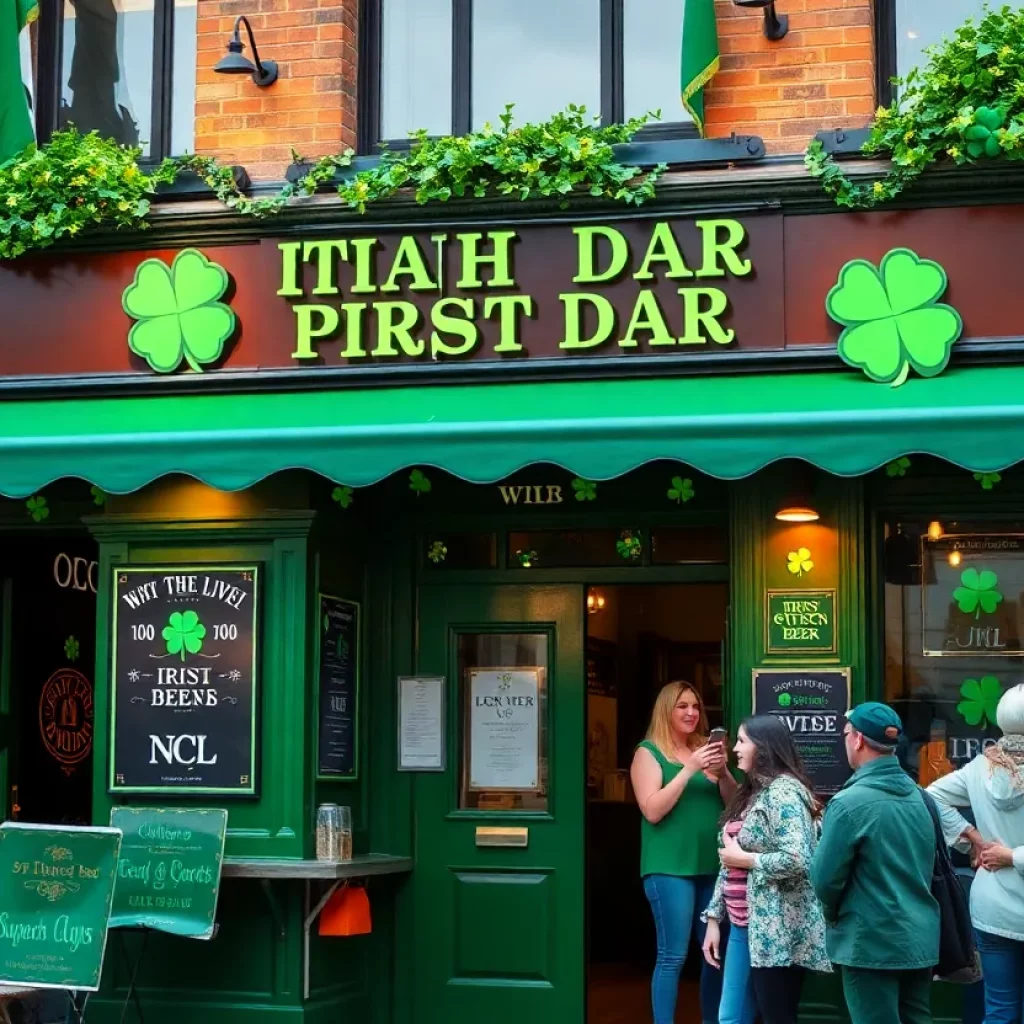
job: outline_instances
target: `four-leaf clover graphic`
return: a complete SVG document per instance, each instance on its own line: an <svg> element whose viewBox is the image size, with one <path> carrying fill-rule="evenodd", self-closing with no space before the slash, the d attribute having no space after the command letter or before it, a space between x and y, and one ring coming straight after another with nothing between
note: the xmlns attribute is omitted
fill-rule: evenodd
<svg viewBox="0 0 1024 1024"><path fill-rule="evenodd" d="M596 499L597 489L597 483L580 477L575 477L571 483L577 501L592 501Z"/></svg>
<svg viewBox="0 0 1024 1024"><path fill-rule="evenodd" d="M996 710L1003 691L999 680L995 676L985 675L979 680L972 678L965 679L960 688L960 694L963 699L957 706L957 710L969 725L976 726L986 723L991 725L996 719Z"/></svg>
<svg viewBox="0 0 1024 1024"><path fill-rule="evenodd" d="M64 644L64 651L66 656L69 660L74 661L78 659L80 651L80 644L78 639L72 635L67 637Z"/></svg>
<svg viewBox="0 0 1024 1024"><path fill-rule="evenodd" d="M346 509L350 507L354 500L354 496L353 488L346 486L338 486L333 489L331 497L342 509Z"/></svg>
<svg viewBox="0 0 1024 1024"><path fill-rule="evenodd" d="M792 698L791 694L787 692L783 692L778 695L777 702L779 706L788 707L792 704Z"/></svg>
<svg viewBox="0 0 1024 1024"><path fill-rule="evenodd" d="M1004 596L996 589L998 582L998 575L990 570L979 571L973 568L968 568L961 575L961 587L956 588L953 593L953 598L957 603L960 611L966 614L974 613L974 618L979 619L983 611L988 614L993 613Z"/></svg>
<svg viewBox="0 0 1024 1024"><path fill-rule="evenodd" d="M26 502L26 509L33 520L37 523L41 522L49 517L50 511L45 496L37 495L29 498Z"/></svg>
<svg viewBox="0 0 1024 1024"><path fill-rule="evenodd" d="M421 494L430 492L432 488L431 482L420 469L413 469L410 474L409 481L409 488L419 497Z"/></svg>
<svg viewBox="0 0 1024 1024"><path fill-rule="evenodd" d="M157 258L144 260L137 269L133 283L123 292L122 303L124 311L137 322L131 328L128 341L131 351L145 359L153 370L164 374L175 371L184 359L194 372L202 372L202 365L215 362L222 354L225 343L234 331L236 316L228 305L220 301L230 283L226 271L196 249L185 249L178 253L170 267Z"/></svg>
<svg viewBox="0 0 1024 1024"><path fill-rule="evenodd" d="M667 493L668 498L680 504L687 502L693 498L695 493L693 486L693 482L691 478L682 478L678 476L674 476L671 480L671 486Z"/></svg>
<svg viewBox="0 0 1024 1024"><path fill-rule="evenodd" d="M206 632L206 628L199 620L198 614L193 610L189 609L183 612L172 612L169 618L169 624L163 628L162 633L169 654L179 654L183 663L186 658L186 652L194 654L201 650Z"/></svg>
<svg viewBox="0 0 1024 1024"><path fill-rule="evenodd" d="M861 369L872 380L898 386L906 381L911 368L924 377L936 376L948 365L951 348L962 332L962 319L954 307L937 302L948 286L946 273L938 263L920 257L910 249L893 249L884 256L879 267L861 259L850 261L841 269L838 282L827 295L826 307L830 316L844 326L838 342L838 354L850 366Z"/></svg>
<svg viewBox="0 0 1024 1024"><path fill-rule="evenodd" d="M811 557L811 552L807 547L802 547L795 551L789 552L787 558L787 565L788 571L797 576L802 576L805 572L809 572L814 567L814 563Z"/></svg>
<svg viewBox="0 0 1024 1024"><path fill-rule="evenodd" d="M967 143L968 154L975 158L986 157L993 158L1000 154L1001 148L998 131L1003 125L1005 114L1000 110L987 107L978 107L975 112L974 123L965 129L963 135Z"/></svg>
<svg viewBox="0 0 1024 1024"><path fill-rule="evenodd" d="M904 456L888 463L885 468L886 474L889 478L904 477L911 465L911 461L909 457Z"/></svg>
<svg viewBox="0 0 1024 1024"><path fill-rule="evenodd" d="M621 532L620 538L616 543L616 549L619 555L625 560L631 561L637 559L641 556L643 547L642 540L642 536L637 532L630 530L625 530Z"/></svg>
<svg viewBox="0 0 1024 1024"><path fill-rule="evenodd" d="M1001 473L995 472L993 473L974 473L974 478L981 486L983 490L992 490L997 483L1001 482Z"/></svg>

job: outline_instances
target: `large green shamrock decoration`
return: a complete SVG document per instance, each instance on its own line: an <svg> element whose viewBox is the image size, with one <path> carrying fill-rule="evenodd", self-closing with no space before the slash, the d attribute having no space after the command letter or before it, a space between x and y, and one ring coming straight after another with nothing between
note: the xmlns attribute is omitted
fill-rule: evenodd
<svg viewBox="0 0 1024 1024"><path fill-rule="evenodd" d="M980 483L982 489L991 491L1002 479L1001 474L997 472L992 473L974 473L973 475L975 480Z"/></svg>
<svg viewBox="0 0 1024 1024"><path fill-rule="evenodd" d="M965 679L960 687L960 694L963 699L957 706L957 710L969 725L977 726L986 722L990 724L996 722L996 710L1002 695L1002 687L997 677L987 675L978 680L973 678Z"/></svg>
<svg viewBox="0 0 1024 1024"><path fill-rule="evenodd" d="M352 504L354 499L353 494L353 488L346 486L338 486L333 489L331 497L342 509L348 509Z"/></svg>
<svg viewBox="0 0 1024 1024"><path fill-rule="evenodd" d="M199 620L198 614L193 610L189 609L183 612L172 612L169 619L169 624L163 628L162 633L169 654L180 654L181 660L185 661L187 653L195 654L201 650L206 632L206 628Z"/></svg>
<svg viewBox="0 0 1024 1024"><path fill-rule="evenodd" d="M936 376L947 366L952 346L962 332L962 321L956 310L937 301L947 288L947 276L940 265L907 249L893 249L884 256L878 269L867 260L852 260L841 269L838 281L827 296L826 307L830 316L845 326L838 342L838 354L849 365L861 369L872 380L898 386L905 382L911 368L924 377Z"/></svg>
<svg viewBox="0 0 1024 1024"><path fill-rule="evenodd" d="M888 463L885 467L886 475L891 478L904 477L911 465L911 461L909 457L904 456Z"/></svg>
<svg viewBox="0 0 1024 1024"><path fill-rule="evenodd" d="M968 568L961 575L962 586L954 590L953 597L961 611L966 614L974 613L975 618L979 619L983 611L987 614L993 613L1004 597L996 588L998 581L998 575L990 570L979 571L973 568Z"/></svg>
<svg viewBox="0 0 1024 1024"><path fill-rule="evenodd" d="M215 362L222 354L224 345L235 328L235 313L221 299L229 284L227 272L196 249L184 249L176 256L170 268L162 261L154 258L143 261L137 269L133 283L123 293L122 304L126 313L137 321L130 330L128 342L132 351L145 359L153 370L164 374L175 371L184 359L194 372L202 372L202 365Z"/></svg>
<svg viewBox="0 0 1024 1024"><path fill-rule="evenodd" d="M1001 148L998 131L1003 125L1005 114L999 110L987 107L978 107L974 116L974 123L965 130L963 134L967 144L968 153L975 158L985 157L994 158L1000 154Z"/></svg>

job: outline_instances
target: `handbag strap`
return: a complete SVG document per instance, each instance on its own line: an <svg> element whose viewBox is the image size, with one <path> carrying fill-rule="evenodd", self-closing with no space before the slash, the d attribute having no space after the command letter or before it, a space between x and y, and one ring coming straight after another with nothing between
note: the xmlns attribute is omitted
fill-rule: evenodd
<svg viewBox="0 0 1024 1024"><path fill-rule="evenodd" d="M923 787L917 786L919 792L932 820L936 845L936 867L946 869L950 872L954 872L953 866L941 821L941 817L935 800Z"/></svg>

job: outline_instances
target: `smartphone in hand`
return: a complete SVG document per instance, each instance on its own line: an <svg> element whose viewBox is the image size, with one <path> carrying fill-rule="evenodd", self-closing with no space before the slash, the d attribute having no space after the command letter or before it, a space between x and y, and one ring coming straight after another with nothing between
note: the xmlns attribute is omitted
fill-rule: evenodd
<svg viewBox="0 0 1024 1024"><path fill-rule="evenodd" d="M709 745L718 744L725 746L727 739L727 733L725 729L721 727L717 727L711 731L708 741Z"/></svg>

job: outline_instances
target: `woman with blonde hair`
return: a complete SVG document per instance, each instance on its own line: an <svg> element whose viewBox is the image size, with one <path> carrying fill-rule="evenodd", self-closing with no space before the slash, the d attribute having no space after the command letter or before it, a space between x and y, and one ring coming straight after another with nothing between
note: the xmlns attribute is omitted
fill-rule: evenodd
<svg viewBox="0 0 1024 1024"><path fill-rule="evenodd" d="M703 931L698 915L709 903L718 871L718 818L736 790L736 782L727 770L725 743L708 744L706 712L698 691L686 680L666 683L656 699L646 739L637 747L631 769L632 786L641 812L641 870L645 893L651 906L657 933L657 959L652 981L653 1024L673 1024L680 976L694 926ZM721 973L703 965L701 977L702 1021L717 1022L721 985Z"/></svg>
<svg viewBox="0 0 1024 1024"><path fill-rule="evenodd" d="M926 791L938 801L946 842L963 848L969 845L978 871L971 886L970 909L982 963L986 1024L1020 1024L1024 1017L1024 683L1006 690L997 706L996 721L1004 736L988 747L964 767L932 783ZM971 808L977 824L972 826L959 812L958 808Z"/></svg>

